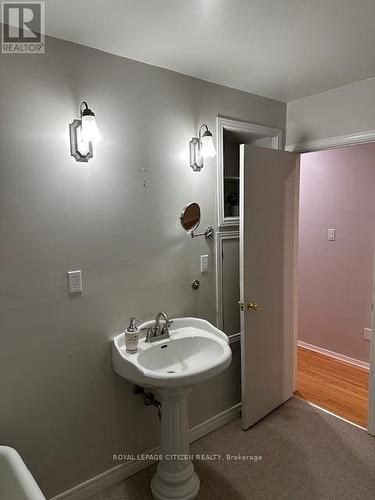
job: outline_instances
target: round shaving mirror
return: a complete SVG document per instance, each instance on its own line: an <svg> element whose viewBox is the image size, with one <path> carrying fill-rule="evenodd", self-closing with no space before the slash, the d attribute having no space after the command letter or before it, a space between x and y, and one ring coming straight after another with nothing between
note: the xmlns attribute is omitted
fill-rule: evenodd
<svg viewBox="0 0 375 500"><path fill-rule="evenodd" d="M200 206L194 202L187 205L182 212L180 219L181 224L185 231L194 231L198 226L200 222L201 216Z"/></svg>

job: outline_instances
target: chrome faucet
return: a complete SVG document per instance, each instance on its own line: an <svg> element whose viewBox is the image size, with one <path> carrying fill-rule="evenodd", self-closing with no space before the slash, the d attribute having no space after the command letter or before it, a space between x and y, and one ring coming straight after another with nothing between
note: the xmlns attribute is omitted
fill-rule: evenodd
<svg viewBox="0 0 375 500"><path fill-rule="evenodd" d="M162 312L159 312L156 317L154 326L148 328L145 341L151 343L149 342L153 342L166 339L170 337L169 328L172 322L168 318L166 314ZM164 324L160 323L163 318L164 320Z"/></svg>

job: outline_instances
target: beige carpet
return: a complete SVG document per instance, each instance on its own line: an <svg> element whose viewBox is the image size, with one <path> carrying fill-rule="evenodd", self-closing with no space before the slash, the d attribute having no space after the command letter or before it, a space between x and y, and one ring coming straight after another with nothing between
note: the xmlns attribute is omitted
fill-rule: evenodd
<svg viewBox="0 0 375 500"><path fill-rule="evenodd" d="M256 463L219 461L209 462L198 462L194 465L201 480L200 500L246 500L253 499L282 500L375 500L375 439L363 431L311 407L306 403L293 398L246 432L241 430L239 419L193 443L191 452L195 454L237 454L262 456L263 460ZM92 497L92 500L152 500L149 489L150 481L155 469L154 465Z"/></svg>

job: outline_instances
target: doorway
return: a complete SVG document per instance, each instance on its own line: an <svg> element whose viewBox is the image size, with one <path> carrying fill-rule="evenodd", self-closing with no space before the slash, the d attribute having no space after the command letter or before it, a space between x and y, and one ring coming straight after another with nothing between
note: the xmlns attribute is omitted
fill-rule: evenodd
<svg viewBox="0 0 375 500"><path fill-rule="evenodd" d="M375 182L375 142L336 149L301 154L300 162L299 247L298 256L298 361L297 396L362 427L367 429L370 344L372 332L372 317L373 261L375 241L375 198L372 193Z"/></svg>
<svg viewBox="0 0 375 500"><path fill-rule="evenodd" d="M225 294L225 290L223 290L223 285L222 276L220 277L220 271L222 263L221 260L222 253L221 252L221 247L218 242L217 247L217 271L218 271L217 275L220 281L221 278L221 283L218 284L218 325L222 327L224 323L220 322L220 318L223 312L223 302L226 303ZM228 228L224 227L223 230L219 229L218 240L219 243L221 231L223 231L223 235L227 234L233 230L238 231L238 227L240 220L240 216L234 221L230 214L228 214L230 220L225 220L224 205L224 188L221 192L222 196L219 200L219 222L224 219L225 225L229 225L234 227ZM373 422L374 418L371 418L371 414L375 416L375 408L372 408L370 403L370 415L368 432L372 434L375 433L375 426L370 424ZM233 340L238 340L234 337L240 337L242 343L243 339L243 331L238 335L231 331ZM342 362L346 363L347 359L336 360L331 357L330 363L334 362L337 363ZM337 227L335 228L333 224L329 224L331 227L326 228L327 230L325 237L328 237L328 228L329 229L336 229L336 237L337 235ZM345 370L350 372L352 368L356 368L356 366L351 363L348 371L348 366L344 365ZM358 382L359 378L357 373L355 385L355 391L359 392L358 386ZM220 176L221 171L223 174L223 169L219 169L219 183L225 181ZM296 334L295 343L295 349L296 351L295 360L297 360L297 336ZM298 348L301 350L307 348L300 343L304 341L301 341L300 339ZM338 415L337 409L333 408L330 409L326 408L330 411ZM364 376L366 380L365 382L367 385L368 375L368 371L365 371ZM233 249L236 243L232 241L229 246ZM234 312L235 302L237 301L232 301L233 314L237 314ZM308 355L311 357L312 350L308 348ZM315 385L319 386L319 384L322 385L322 383L315 380ZM366 393L365 399L367 400L367 392L368 390L366 386L364 389ZM308 396L303 394L304 399L309 400ZM346 400L346 405L348 398L347 393L345 396ZM305 370L311 372L311 367ZM327 368L328 372L333 370L331 368ZM222 210L221 215L220 214L220 205ZM235 236L232 232L232 236L237 238L237 235ZM295 389L297 389L297 383L295 383ZM296 297L295 304L297 304L297 295ZM369 274L371 277L372 271L371 273L371 269ZM372 394L371 389L369 390L370 394ZM326 384L326 378L323 384ZM236 273L235 269L233 274L237 274ZM328 352L325 352L324 355L328 354ZM362 369L366 370L367 366ZM341 379L344 377L340 374ZM222 307L220 310L220 302ZM375 374L372 374L374 379ZM300 397L302 395L297 393ZM220 199L223 201L220 203ZM298 227L297 223L295 227ZM327 348L326 351L330 351ZM243 361L243 367L245 364ZM336 372L338 369L336 366ZM319 406L323 406L316 403ZM344 415L343 418L347 418ZM348 417L347 420L351 420ZM264 149L263 147L259 149ZM321 352L317 354L322 354ZM297 373L297 370L294 372ZM329 399L329 396L326 398ZM220 164L220 157L219 162ZM220 194L220 189L219 192ZM242 355L243 357L243 352ZM301 355L300 358L301 360ZM305 392L306 394L306 389ZM365 412L366 414L366 409ZM348 214L347 215L348 218Z"/></svg>

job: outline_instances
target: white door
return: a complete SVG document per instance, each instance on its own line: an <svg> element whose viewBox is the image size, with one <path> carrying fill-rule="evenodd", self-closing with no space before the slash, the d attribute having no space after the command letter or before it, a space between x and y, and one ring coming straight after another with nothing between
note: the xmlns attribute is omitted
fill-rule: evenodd
<svg viewBox="0 0 375 500"><path fill-rule="evenodd" d="M293 394L296 365L296 278L297 256L298 214L298 184L299 178L298 155L278 150L265 149L249 145L242 145L240 153L240 273L241 329L242 393L242 426L245 430L290 398Z"/></svg>

